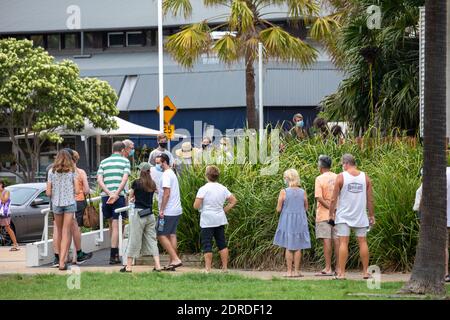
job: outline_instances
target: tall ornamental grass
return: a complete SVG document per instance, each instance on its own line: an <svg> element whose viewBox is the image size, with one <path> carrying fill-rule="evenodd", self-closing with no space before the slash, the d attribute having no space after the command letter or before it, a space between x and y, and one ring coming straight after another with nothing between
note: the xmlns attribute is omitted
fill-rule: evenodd
<svg viewBox="0 0 450 320"><path fill-rule="evenodd" d="M274 269L284 268L284 251L272 244L279 217L275 210L278 195L284 184L282 175L286 169L295 168L300 174L302 187L307 191L310 207L308 214L312 248L303 252L303 263L316 268L324 264L322 245L315 237L315 219L316 203L314 197L314 182L319 173L316 161L321 154L329 155L333 160L332 172L341 173L340 157L348 152L355 156L360 169L368 174L373 182L376 220L376 224L367 235L371 257L370 263L375 264L384 270L409 270L412 266L418 235L418 222L412 208L416 190L420 183L419 173L422 162L422 149L415 144L413 140L392 138L388 139L372 138L348 139L343 145L331 140L324 142L319 139L300 141L292 140L285 142L286 147L280 155L280 167L277 175L261 176L259 172L261 165L246 165L225 164L219 165L221 174L219 182L225 185L238 198L238 204L228 215L229 224L226 230L229 245L231 266L239 268ZM183 171L180 177L180 184L183 212L177 232L181 252L194 253L201 253L200 239L199 212L192 207L197 190L205 183L204 172L205 166L196 166ZM359 267L358 246L356 240L352 237L350 246L349 267Z"/></svg>

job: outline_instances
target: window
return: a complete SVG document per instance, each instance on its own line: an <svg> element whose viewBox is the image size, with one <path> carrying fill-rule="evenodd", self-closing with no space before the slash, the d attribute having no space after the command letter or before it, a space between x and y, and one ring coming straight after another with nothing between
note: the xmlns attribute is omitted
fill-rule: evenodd
<svg viewBox="0 0 450 320"><path fill-rule="evenodd" d="M42 35L31 35L30 38L31 41L33 41L33 46L36 47L44 47L44 36Z"/></svg>
<svg viewBox="0 0 450 320"><path fill-rule="evenodd" d="M64 43L63 48L66 49L78 49L81 47L80 44L80 34L76 33L68 33L63 35Z"/></svg>
<svg viewBox="0 0 450 320"><path fill-rule="evenodd" d="M156 37L157 39L157 34L156 30L147 30L146 33L146 45L152 46L156 46L157 42Z"/></svg>
<svg viewBox="0 0 450 320"><path fill-rule="evenodd" d="M50 198L47 196L45 191L41 192L37 197L38 198L43 200L42 206L43 205L51 203L50 202Z"/></svg>
<svg viewBox="0 0 450 320"><path fill-rule="evenodd" d="M7 187L6 189L10 192L11 204L12 205L19 206L23 205L30 200L31 197L35 194L38 189L25 187L17 187L11 186L13 187Z"/></svg>
<svg viewBox="0 0 450 320"><path fill-rule="evenodd" d="M59 50L61 49L60 44L60 35L58 34L52 34L47 36L47 48L51 50Z"/></svg>
<svg viewBox="0 0 450 320"><path fill-rule="evenodd" d="M127 32L126 35L126 45L129 46L141 46L145 45L144 41L145 41L144 35L142 31L135 31L133 32Z"/></svg>
<svg viewBox="0 0 450 320"><path fill-rule="evenodd" d="M125 37L124 32L111 32L109 33L108 34L108 47L123 47L125 44Z"/></svg>
<svg viewBox="0 0 450 320"><path fill-rule="evenodd" d="M85 48L102 48L103 46L103 37L101 32L89 32L84 34L84 41Z"/></svg>

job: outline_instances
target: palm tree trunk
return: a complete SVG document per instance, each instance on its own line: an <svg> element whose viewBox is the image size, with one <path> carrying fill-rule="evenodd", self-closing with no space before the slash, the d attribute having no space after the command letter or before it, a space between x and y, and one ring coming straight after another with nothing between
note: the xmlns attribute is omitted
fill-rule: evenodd
<svg viewBox="0 0 450 320"><path fill-rule="evenodd" d="M257 124L255 104L255 78L254 63L254 59L251 58L250 53L247 53L245 57L246 75L245 77L246 81L246 110L247 116L248 128L253 129L257 129Z"/></svg>
<svg viewBox="0 0 450 320"><path fill-rule="evenodd" d="M424 134L424 172L423 181L422 216L420 228L420 235L413 269L411 278L401 291L408 293L431 294L441 295L445 294L444 278L445 274L444 267L447 231L446 210L447 204L446 167L446 82L446 1L427 0L425 18L426 22L425 63L425 72L426 76L425 89Z"/></svg>

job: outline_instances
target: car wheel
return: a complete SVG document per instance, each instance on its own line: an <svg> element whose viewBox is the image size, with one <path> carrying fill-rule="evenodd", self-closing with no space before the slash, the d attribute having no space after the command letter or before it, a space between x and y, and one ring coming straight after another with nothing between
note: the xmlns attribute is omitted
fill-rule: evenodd
<svg viewBox="0 0 450 320"><path fill-rule="evenodd" d="M3 246L12 246L13 243L5 227L0 227L1 228L0 233L0 245ZM11 222L11 227L15 234L15 228L13 224Z"/></svg>

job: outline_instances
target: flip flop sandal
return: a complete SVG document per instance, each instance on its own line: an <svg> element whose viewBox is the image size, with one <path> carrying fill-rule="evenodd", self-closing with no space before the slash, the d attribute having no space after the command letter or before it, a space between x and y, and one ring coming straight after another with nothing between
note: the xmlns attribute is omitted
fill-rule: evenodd
<svg viewBox="0 0 450 320"><path fill-rule="evenodd" d="M331 272L328 273L324 271L322 271L317 273L316 272L315 276L331 276L336 275L335 273Z"/></svg>
<svg viewBox="0 0 450 320"><path fill-rule="evenodd" d="M333 280L348 280L344 277L341 277L335 276L334 275Z"/></svg>
<svg viewBox="0 0 450 320"><path fill-rule="evenodd" d="M153 268L152 272L161 272L162 270L163 269L159 269Z"/></svg>
<svg viewBox="0 0 450 320"><path fill-rule="evenodd" d="M179 263L175 265L170 264L169 267L174 269L179 267L183 266L182 262Z"/></svg>
<svg viewBox="0 0 450 320"><path fill-rule="evenodd" d="M448 283L450 282L450 275L447 275L445 278L445 282Z"/></svg>
<svg viewBox="0 0 450 320"><path fill-rule="evenodd" d="M119 271L123 273L132 273L132 270L128 270L127 271L126 266L122 268L119 270Z"/></svg>
<svg viewBox="0 0 450 320"><path fill-rule="evenodd" d="M365 280L373 278L372 277L372 275L365 275L367 276L363 276L364 281Z"/></svg>
<svg viewBox="0 0 450 320"><path fill-rule="evenodd" d="M18 251L21 249L17 247L12 247L12 249L11 247L9 251Z"/></svg>

